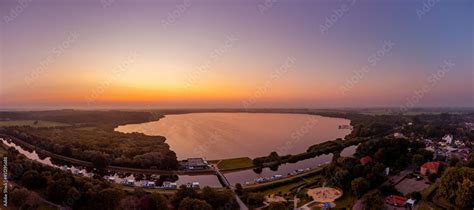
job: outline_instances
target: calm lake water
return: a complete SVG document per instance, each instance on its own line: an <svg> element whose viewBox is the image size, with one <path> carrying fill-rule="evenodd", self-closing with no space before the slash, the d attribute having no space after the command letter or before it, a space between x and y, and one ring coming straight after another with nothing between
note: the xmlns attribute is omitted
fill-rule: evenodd
<svg viewBox="0 0 474 210"><path fill-rule="evenodd" d="M132 124L120 126L115 130L126 133L139 132L149 135L158 135L166 137L166 141L181 160L192 157L204 157L209 160L242 157L248 157L253 158L267 155L275 150L280 154L292 154L304 152L311 145L339 138L344 138L351 131L346 129L339 129L338 125L347 125L351 122L346 119L324 117L315 115L297 114L251 113L194 113L190 114L168 115L158 121L139 124Z"/></svg>

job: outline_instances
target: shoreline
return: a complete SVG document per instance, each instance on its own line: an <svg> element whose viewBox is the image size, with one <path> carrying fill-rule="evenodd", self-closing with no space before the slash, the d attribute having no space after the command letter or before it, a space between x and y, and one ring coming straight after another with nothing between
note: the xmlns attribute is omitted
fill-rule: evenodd
<svg viewBox="0 0 474 210"><path fill-rule="evenodd" d="M248 111L242 110L238 111L234 110L222 111L206 111L200 112L190 112L168 113L159 113L162 114L158 119L156 119L149 121L138 123L131 123L118 125L112 129L114 130L112 131L127 134L136 132L148 136L160 136L165 138L165 143L169 145L171 150L174 151L168 141L168 137L163 134L149 135L144 132L136 131L128 131L126 132L118 130L122 127L129 126L148 126L144 124L151 123L156 123L168 116L177 115L207 114L266 114L291 115L297 115L306 116L310 117L315 116L323 118L328 118L336 120L344 120L349 122L340 124L337 126L346 125L352 126L352 120L350 119L338 116L333 116L329 114L311 112L307 110L290 110L286 111L274 110L266 110ZM255 159L263 156L261 155L269 155L273 150L267 154L257 155L253 157L242 155L218 158L214 158L211 160L227 160L239 158L244 157L248 157L251 159ZM352 133L350 131L349 133L341 137L336 138L327 140L323 140L317 144L320 144L326 142L333 141L339 138L344 139ZM300 151L295 153L283 154L280 155L291 155L304 153L306 151ZM186 157L177 160L185 160L188 158L195 158L192 156ZM314 145L315 144L309 144L306 149ZM339 128L339 130L349 130L345 129ZM252 169L251 167L246 169Z"/></svg>

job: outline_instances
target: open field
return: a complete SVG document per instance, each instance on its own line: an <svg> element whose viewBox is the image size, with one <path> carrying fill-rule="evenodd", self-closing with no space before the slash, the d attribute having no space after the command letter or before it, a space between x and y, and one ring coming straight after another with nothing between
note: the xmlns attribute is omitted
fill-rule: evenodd
<svg viewBox="0 0 474 210"><path fill-rule="evenodd" d="M0 127L17 126L27 126L39 128L52 127L62 127L69 126L69 124L62 123L49 121L33 120L14 120L12 121L0 121Z"/></svg>
<svg viewBox="0 0 474 210"><path fill-rule="evenodd" d="M210 161L210 163L215 164L217 164L217 167L222 171L233 171L247 169L253 168L254 166L251 158L247 157L243 157L241 158L237 158L221 160Z"/></svg>
<svg viewBox="0 0 474 210"><path fill-rule="evenodd" d="M334 202L336 204L336 208L339 209L351 209L354 203L357 199L355 196L348 193L344 193L342 197L338 199Z"/></svg>

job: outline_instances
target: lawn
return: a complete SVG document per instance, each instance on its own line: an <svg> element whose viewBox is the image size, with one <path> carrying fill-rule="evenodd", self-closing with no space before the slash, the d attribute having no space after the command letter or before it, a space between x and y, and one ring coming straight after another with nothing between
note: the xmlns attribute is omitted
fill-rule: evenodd
<svg viewBox="0 0 474 210"><path fill-rule="evenodd" d="M210 162L215 164L217 163L218 168L222 171L233 171L238 170L249 169L254 167L252 160L248 157L244 157L242 158L238 158L221 160L217 161L210 161Z"/></svg>
<svg viewBox="0 0 474 210"><path fill-rule="evenodd" d="M0 127L17 126L22 126L41 127L60 127L69 126L68 124L55 122L47 121L26 120L25 120L15 120L11 121L0 121Z"/></svg>
<svg viewBox="0 0 474 210"><path fill-rule="evenodd" d="M296 182L273 188L272 188L262 191L261 192L266 195L277 194L281 193L282 194L290 193L292 189L295 189L307 183L306 181L302 180L297 182Z"/></svg>
<svg viewBox="0 0 474 210"><path fill-rule="evenodd" d="M343 197L342 197L335 201L336 207L337 208L347 209L351 209L353 205L357 199L356 197L346 192L347 193L344 193Z"/></svg>

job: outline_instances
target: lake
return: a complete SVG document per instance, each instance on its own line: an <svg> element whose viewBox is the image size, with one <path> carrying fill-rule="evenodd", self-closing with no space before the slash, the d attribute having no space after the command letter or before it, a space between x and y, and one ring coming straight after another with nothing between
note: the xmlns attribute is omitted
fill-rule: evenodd
<svg viewBox="0 0 474 210"><path fill-rule="evenodd" d="M252 113L194 113L190 114L168 115L157 121L138 124L130 124L117 127L116 131L127 133L138 132L148 135L158 135L166 137L166 141L181 160L192 157L203 157L209 160L242 157L248 157L253 158L267 155L273 151L277 151L280 155L302 153L311 145L344 137L350 133L350 129L339 129L339 125L347 125L351 122L346 119L324 117L316 115L298 114Z"/></svg>
<svg viewBox="0 0 474 210"><path fill-rule="evenodd" d="M220 159L238 157L255 157L267 155L272 151L276 151L280 154L294 154L303 152L311 145L338 138L342 138L351 132L346 129L339 129L339 125L350 125L350 120L302 114L285 114L235 113L197 113L194 114L168 115L158 121L146 123L120 126L115 130L122 132L140 132L150 135L161 135L167 137L167 142L180 159L185 159L189 157L205 157L209 159ZM226 173L226 177L233 185L237 183L251 183L258 178L279 175L286 176L296 170L319 167L331 161L333 154L328 154L290 164L283 164L275 171L265 168L258 174L251 170L246 170ZM184 184L197 181L203 186L219 187L220 183L215 175L200 175L198 176L179 176L178 184ZM29 152L14 144L1 139L3 143L10 147L13 147L29 158L44 164L58 168L62 167L53 164L48 156L43 159L39 158L35 151ZM351 146L342 151L341 156L352 156L358 146Z"/></svg>

